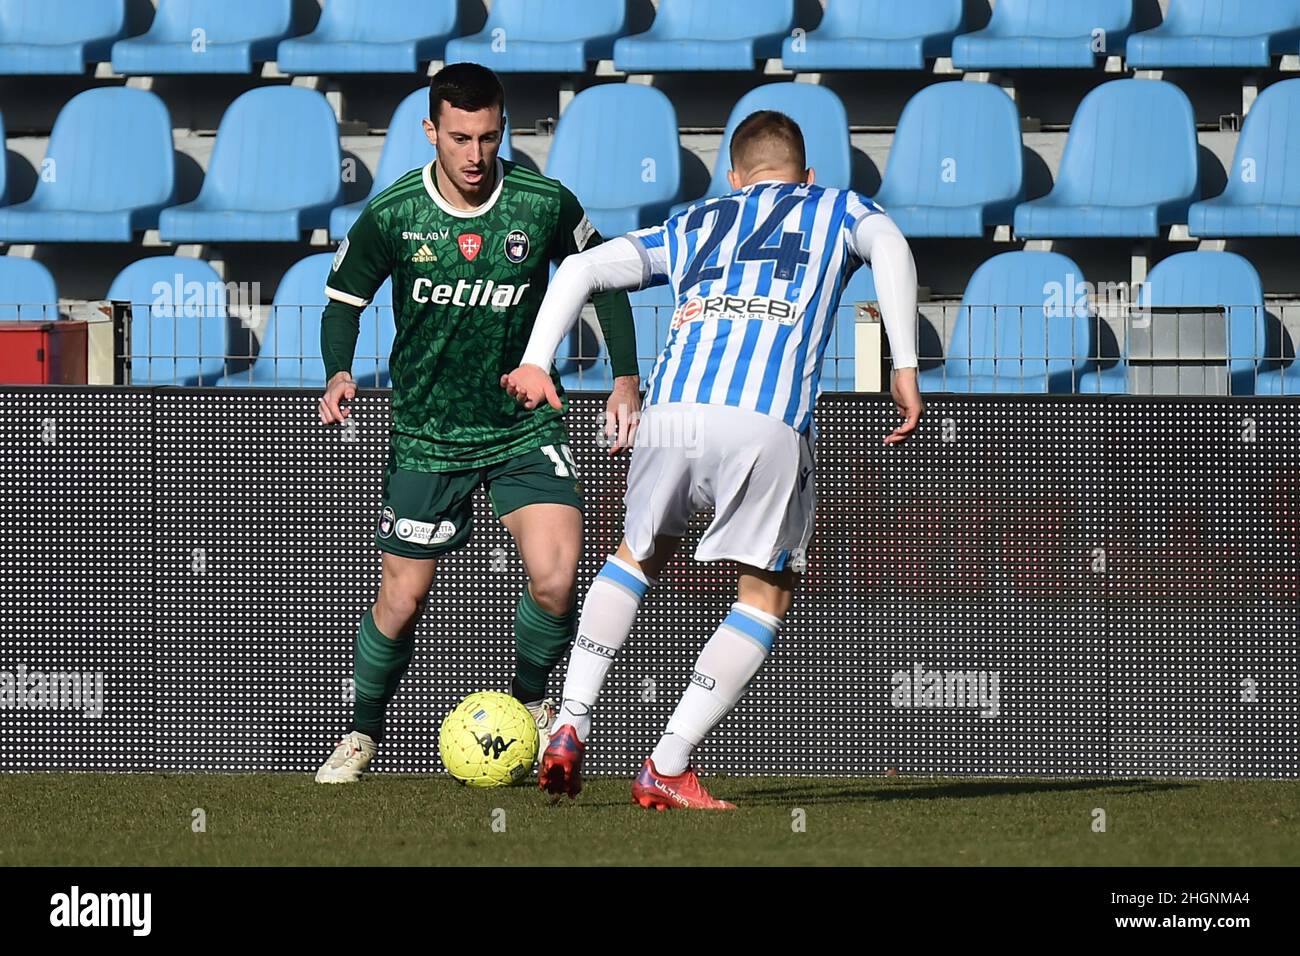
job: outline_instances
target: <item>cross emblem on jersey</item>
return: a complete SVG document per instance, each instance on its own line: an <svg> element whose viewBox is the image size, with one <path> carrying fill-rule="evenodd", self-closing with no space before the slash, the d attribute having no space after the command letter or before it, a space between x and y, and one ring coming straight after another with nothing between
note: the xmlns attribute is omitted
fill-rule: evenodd
<svg viewBox="0 0 1300 956"><path fill-rule="evenodd" d="M468 233L459 235L457 240L459 249L463 255L469 262L475 259L482 247L482 237L478 234Z"/></svg>

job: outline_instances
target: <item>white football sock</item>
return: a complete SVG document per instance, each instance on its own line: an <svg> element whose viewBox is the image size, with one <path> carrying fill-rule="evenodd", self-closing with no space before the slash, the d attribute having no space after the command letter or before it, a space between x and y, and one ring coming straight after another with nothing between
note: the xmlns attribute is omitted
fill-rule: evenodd
<svg viewBox="0 0 1300 956"><path fill-rule="evenodd" d="M656 771L667 776L679 775L687 769L692 751L737 703L766 658L782 621L759 609L737 602L699 655L691 681L668 723L666 732L651 756Z"/></svg>
<svg viewBox="0 0 1300 956"><path fill-rule="evenodd" d="M653 582L633 566L611 555L591 585L583 602L578 628L578 635L571 651L563 693L563 702L555 726L573 725L580 740L585 742L591 731L591 714L616 655L626 641L646 592Z"/></svg>

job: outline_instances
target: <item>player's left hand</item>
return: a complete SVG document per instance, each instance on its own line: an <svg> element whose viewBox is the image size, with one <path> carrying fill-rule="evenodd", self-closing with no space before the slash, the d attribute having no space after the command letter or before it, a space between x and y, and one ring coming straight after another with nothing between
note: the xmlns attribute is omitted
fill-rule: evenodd
<svg viewBox="0 0 1300 956"><path fill-rule="evenodd" d="M503 375L500 380L501 387L527 409L535 409L544 398L555 410L562 410L562 404L549 373L541 367L529 364L523 364L510 373Z"/></svg>
<svg viewBox="0 0 1300 956"><path fill-rule="evenodd" d="M640 418L641 408L640 379L638 375L616 377L606 408L604 434L609 443L608 455L617 455L632 448Z"/></svg>

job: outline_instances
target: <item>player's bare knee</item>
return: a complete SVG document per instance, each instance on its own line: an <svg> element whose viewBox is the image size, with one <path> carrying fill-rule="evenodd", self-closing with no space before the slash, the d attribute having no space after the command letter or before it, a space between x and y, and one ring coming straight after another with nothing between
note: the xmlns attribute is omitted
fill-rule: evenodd
<svg viewBox="0 0 1300 956"><path fill-rule="evenodd" d="M387 636L395 637L421 618L429 600L426 592L422 594L414 590L404 589L399 585L390 585L381 587L375 613L376 623Z"/></svg>
<svg viewBox="0 0 1300 956"><path fill-rule="evenodd" d="M532 578L529 587L534 600L543 611L554 616L561 616L567 613L574 605L576 599L575 590L575 576L566 569L557 569L549 573Z"/></svg>

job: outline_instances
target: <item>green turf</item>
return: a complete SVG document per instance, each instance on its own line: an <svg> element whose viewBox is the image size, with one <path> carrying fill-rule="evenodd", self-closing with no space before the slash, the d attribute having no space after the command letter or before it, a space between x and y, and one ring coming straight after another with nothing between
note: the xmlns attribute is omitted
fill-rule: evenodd
<svg viewBox="0 0 1300 956"><path fill-rule="evenodd" d="M577 802L556 805L532 788L474 792L441 776L374 776L355 786L318 786L309 775L36 775L0 775L0 865L564 864L1171 865L1295 865L1300 862L1300 781L908 778L820 779L792 778L711 778L710 790L742 805L733 813L647 812L631 805L627 780L593 779ZM206 810L206 832L192 832L193 809ZM1093 808L1106 811L1106 833L1093 832ZM805 832L794 832L798 808L805 812Z"/></svg>

